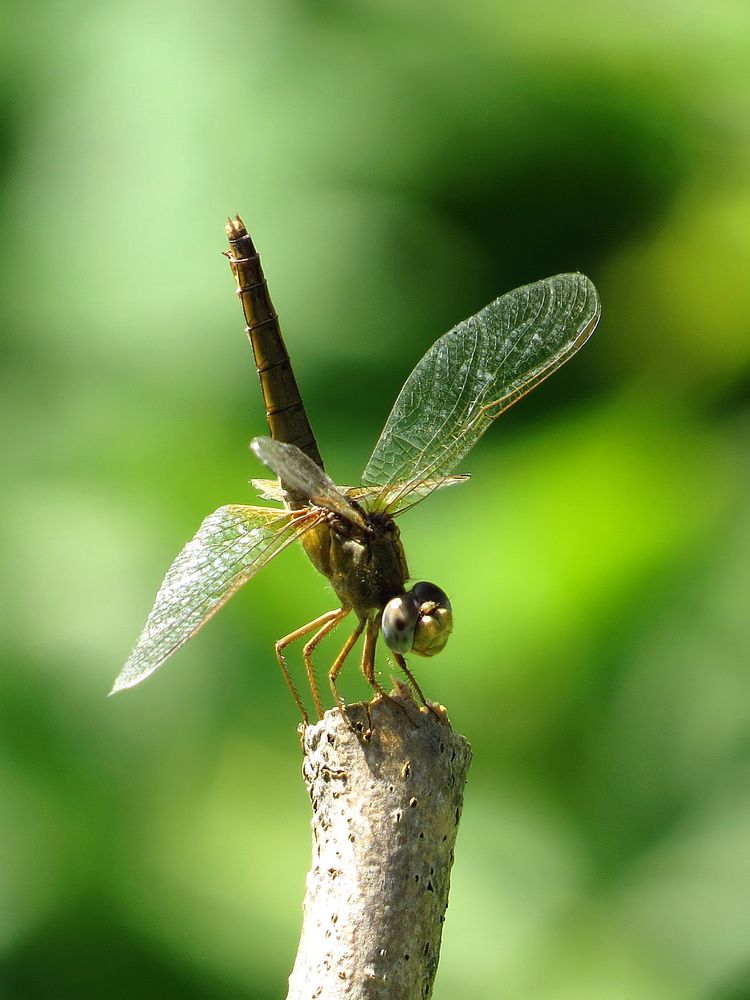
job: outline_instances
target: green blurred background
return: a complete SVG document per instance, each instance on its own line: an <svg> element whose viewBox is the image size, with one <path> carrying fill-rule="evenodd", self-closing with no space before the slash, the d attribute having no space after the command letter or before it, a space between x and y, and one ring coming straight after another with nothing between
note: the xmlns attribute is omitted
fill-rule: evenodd
<svg viewBox="0 0 750 1000"><path fill-rule="evenodd" d="M310 845L294 707L272 658L273 640L332 605L332 596L298 550L283 554L153 680L112 700L104 697L138 633L164 571L205 514L225 502L254 502L247 480L262 473L246 443L264 428L262 405L223 247L226 214L242 211L256 240L329 471L341 482L355 482L402 382L435 337L506 289L559 271L582 269L598 284L605 311L596 337L562 372L502 418L465 463L472 483L434 497L401 522L413 573L439 582L453 597L457 630L444 655L415 665L428 695L442 701L475 748L435 996L532 1000L739 1000L750 996L750 473L750 8L744 0L626 2L276 2L59 2L32 6L5 3L0 80L0 259L2 263L2 670L0 674L0 995L4 998L279 998L293 960ZM363 691L351 668L343 684L351 699Z"/></svg>

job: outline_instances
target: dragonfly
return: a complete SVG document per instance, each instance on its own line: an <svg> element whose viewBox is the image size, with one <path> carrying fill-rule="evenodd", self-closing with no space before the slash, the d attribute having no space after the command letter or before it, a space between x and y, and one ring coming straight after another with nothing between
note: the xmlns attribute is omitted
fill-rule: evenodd
<svg viewBox="0 0 750 1000"><path fill-rule="evenodd" d="M439 338L416 366L400 392L361 477L360 486L338 486L327 474L295 377L257 250L240 216L228 220L229 259L260 381L269 435L252 439L251 450L276 478L251 481L261 497L280 506L223 505L207 517L168 570L137 643L113 685L113 692L134 686L153 673L201 629L238 590L292 543L299 541L316 569L328 579L340 605L289 633L275 644L276 662L306 724L310 718L287 664L285 652L290 643L305 639L302 654L315 711L322 718L323 705L312 658L319 643L351 615L356 623L327 672L336 705L346 707L338 686L339 672L363 633L361 670L374 692L387 697L375 674L376 646L380 637L426 707L430 707L406 660L406 654L429 658L443 650L453 629L453 609L447 594L433 582L411 580L396 519L439 489L468 480L455 470L496 418L570 359L592 335L600 316L600 300L593 283L581 273L564 273L518 288L502 296Z"/></svg>

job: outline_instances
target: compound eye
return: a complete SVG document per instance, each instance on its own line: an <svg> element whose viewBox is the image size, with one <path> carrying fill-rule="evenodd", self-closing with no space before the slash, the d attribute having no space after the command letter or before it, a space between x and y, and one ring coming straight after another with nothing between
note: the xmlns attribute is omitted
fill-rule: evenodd
<svg viewBox="0 0 750 1000"><path fill-rule="evenodd" d="M432 602L437 607L443 608L452 611L450 600L444 591L436 585L429 582L423 581L415 584L412 589L411 593L413 593L419 606Z"/></svg>
<svg viewBox="0 0 750 1000"><path fill-rule="evenodd" d="M409 652L412 648L415 630L419 617L419 606L412 592L407 592L392 599L386 604L382 614L381 629L386 643L392 651L401 654Z"/></svg>
<svg viewBox="0 0 750 1000"><path fill-rule="evenodd" d="M415 584L410 593L414 596L418 606L418 618L411 649L416 654L424 656L432 656L440 652L444 648L451 633L453 625L451 602L443 590L430 582L420 582Z"/></svg>

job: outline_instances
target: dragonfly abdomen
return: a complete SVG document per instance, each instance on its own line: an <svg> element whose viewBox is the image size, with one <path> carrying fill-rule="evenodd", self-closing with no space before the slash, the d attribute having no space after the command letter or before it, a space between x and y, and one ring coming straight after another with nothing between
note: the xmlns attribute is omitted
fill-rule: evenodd
<svg viewBox="0 0 750 1000"><path fill-rule="evenodd" d="M281 332L277 314L273 306L258 254L242 220L239 216L229 220L226 229L231 249L227 255L236 281L246 323L246 331L251 343L261 387L270 435L275 440L296 445L322 469L323 463L301 396Z"/></svg>

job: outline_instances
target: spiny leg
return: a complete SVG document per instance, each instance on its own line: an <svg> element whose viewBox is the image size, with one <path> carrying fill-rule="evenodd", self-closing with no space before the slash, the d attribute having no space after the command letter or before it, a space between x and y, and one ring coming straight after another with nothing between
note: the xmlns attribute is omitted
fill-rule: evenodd
<svg viewBox="0 0 750 1000"><path fill-rule="evenodd" d="M406 664L405 658L400 654L394 652L392 655L397 664L406 676L424 706L429 707L426 699L418 683Z"/></svg>
<svg viewBox="0 0 750 1000"><path fill-rule="evenodd" d="M346 659L359 638L366 624L366 619L361 619L351 636L347 640L335 660L329 673L329 682L339 709L343 711L345 704L337 688L336 681Z"/></svg>
<svg viewBox="0 0 750 1000"><path fill-rule="evenodd" d="M369 621L365 638L364 646L361 665L363 673L367 681L374 690L384 698L391 700L389 696L384 689L375 678L375 651L380 628L380 622L378 617Z"/></svg>
<svg viewBox="0 0 750 1000"><path fill-rule="evenodd" d="M311 657L313 652L322 639L337 627L350 612L350 608L342 608L328 613L317 620L319 622L325 618L324 624L306 644L303 648L303 657L318 717L322 718L323 712L317 682Z"/></svg>
<svg viewBox="0 0 750 1000"><path fill-rule="evenodd" d="M400 669L403 671L424 706L429 710L442 722L440 714L435 710L430 702L426 698L420 686L408 667L404 657L400 654L394 652L393 656Z"/></svg>
<svg viewBox="0 0 750 1000"><path fill-rule="evenodd" d="M289 672L283 652L287 645L313 632L326 622L331 616L339 613L340 609L329 612L304 625L276 642L275 647L276 657L287 685L301 713L305 725L309 724L309 717ZM313 696L316 701L316 709L319 702L319 697L317 697L317 688L313 688Z"/></svg>
<svg viewBox="0 0 750 1000"><path fill-rule="evenodd" d="M380 630L381 616L377 616L369 622L364 645L362 661L362 670L366 679L373 689L384 699L395 705L401 710L412 725L417 725L403 704L399 701L392 698L379 683L375 677L375 649Z"/></svg>

